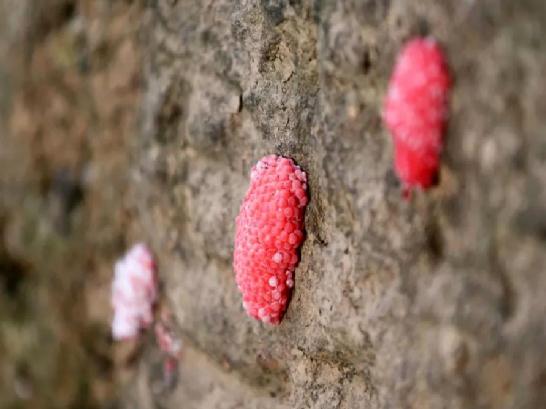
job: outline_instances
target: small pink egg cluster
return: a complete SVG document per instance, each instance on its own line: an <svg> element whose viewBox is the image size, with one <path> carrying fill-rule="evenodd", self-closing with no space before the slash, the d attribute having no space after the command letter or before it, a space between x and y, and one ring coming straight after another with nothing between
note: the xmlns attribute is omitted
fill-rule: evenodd
<svg viewBox="0 0 546 409"><path fill-rule="evenodd" d="M157 296L157 289L156 266L150 251L145 244L135 244L122 259L117 261L115 265L115 274L112 286L112 304L114 311L114 316L112 324L112 334L114 339L118 340L132 338L138 335L140 330L149 327L153 321L153 309Z"/></svg>
<svg viewBox="0 0 546 409"><path fill-rule="evenodd" d="M171 313L167 309L163 309L158 320L154 326L154 330L156 341L161 351L170 357L177 358L182 348L182 342L176 335L172 327L171 318Z"/></svg>
<svg viewBox="0 0 546 409"><path fill-rule="evenodd" d="M237 285L243 296L243 306L249 315L264 322L274 324L280 323L286 309L294 282L294 271L299 260L298 250L304 238L304 212L308 201L307 190L307 176L291 159L274 155L270 155L261 159L251 170L250 185L242 204L237 218L233 261Z"/></svg>
<svg viewBox="0 0 546 409"><path fill-rule="evenodd" d="M160 350L164 353L163 366L163 382L166 387L173 387L177 379L177 375L178 363L181 356L182 346L182 342L175 332L172 325L172 315L168 309L164 307L160 312L159 317L154 326L154 330L156 342Z"/></svg>
<svg viewBox="0 0 546 409"><path fill-rule="evenodd" d="M415 188L425 189L434 184L440 161L440 155L443 143L443 135L447 114L447 100L451 82L444 56L437 42L430 38L415 38L407 43L399 55L391 78L384 106L383 119L393 138L395 151L394 167L408 194Z"/></svg>

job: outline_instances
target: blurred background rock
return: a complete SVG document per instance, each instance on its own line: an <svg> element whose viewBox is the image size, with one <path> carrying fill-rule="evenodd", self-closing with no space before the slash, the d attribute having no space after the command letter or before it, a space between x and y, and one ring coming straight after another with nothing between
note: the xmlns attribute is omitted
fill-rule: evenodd
<svg viewBox="0 0 546 409"><path fill-rule="evenodd" d="M124 202L127 185L128 154L127 145L134 134L140 84L138 34L142 5L138 2L84 0L80 1L53 0L39 1L1 0L0 8L0 222L0 408L78 408L115 407L112 343L109 334L109 290L113 260L124 250L130 212Z"/></svg>

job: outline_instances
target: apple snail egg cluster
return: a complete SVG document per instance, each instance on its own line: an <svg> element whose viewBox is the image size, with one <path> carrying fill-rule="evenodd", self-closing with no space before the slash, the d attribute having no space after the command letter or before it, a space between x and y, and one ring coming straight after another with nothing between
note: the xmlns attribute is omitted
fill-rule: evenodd
<svg viewBox="0 0 546 409"><path fill-rule="evenodd" d="M443 140L443 135L447 114L447 98L451 83L443 53L436 41L430 38L416 38L408 42L399 54L392 74L384 106L383 119L393 138L395 152L394 167L407 192L415 188L426 189L434 183L439 165Z"/></svg>
<svg viewBox="0 0 546 409"><path fill-rule="evenodd" d="M299 259L298 250L304 238L304 213L307 202L307 175L290 159L274 155L270 155L263 158L252 168L250 184L236 220L236 228L233 263L238 287L243 297L243 307L250 316L267 323L278 324L281 320L287 307L291 290L294 284L294 271Z"/></svg>
<svg viewBox="0 0 546 409"><path fill-rule="evenodd" d="M149 249L143 244L137 244L128 251L124 257L116 262L114 278L112 285L112 296L111 300L114 311L114 317L112 323L112 336L117 340L136 337L141 329L149 327L153 321L153 309L157 296L157 284L155 263Z"/></svg>

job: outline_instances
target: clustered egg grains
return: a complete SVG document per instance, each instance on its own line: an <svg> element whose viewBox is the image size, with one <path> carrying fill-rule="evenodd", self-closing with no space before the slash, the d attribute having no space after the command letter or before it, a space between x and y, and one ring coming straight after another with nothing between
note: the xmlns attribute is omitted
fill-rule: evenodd
<svg viewBox="0 0 546 409"><path fill-rule="evenodd" d="M177 336L173 328L172 321L172 315L169 309L163 307L160 312L159 317L154 326L154 331L157 344L161 350L167 355L174 358L177 358L182 348L182 341Z"/></svg>
<svg viewBox="0 0 546 409"><path fill-rule="evenodd" d="M250 316L267 323L276 324L280 323L286 309L294 282L294 272L299 260L298 250L304 238L304 212L308 201L307 190L307 176L291 159L273 155L261 159L251 170L250 185L242 204L236 222L236 228L234 252L234 268L236 275L236 281L243 298L243 307Z"/></svg>
<svg viewBox="0 0 546 409"><path fill-rule="evenodd" d="M118 340L132 338L138 335L140 330L149 327L153 321L153 309L157 296L156 266L150 251L144 244L137 244L128 251L124 257L116 262L114 279L112 285L112 304L114 311L114 317L112 323L112 334L114 339Z"/></svg>
<svg viewBox="0 0 546 409"><path fill-rule="evenodd" d="M447 114L447 100L451 81L442 51L436 41L430 38L417 38L408 42L399 55L392 74L384 107L383 118L393 138L395 153L395 170L402 182L407 193L414 188L426 189L435 182L443 141L443 135Z"/></svg>

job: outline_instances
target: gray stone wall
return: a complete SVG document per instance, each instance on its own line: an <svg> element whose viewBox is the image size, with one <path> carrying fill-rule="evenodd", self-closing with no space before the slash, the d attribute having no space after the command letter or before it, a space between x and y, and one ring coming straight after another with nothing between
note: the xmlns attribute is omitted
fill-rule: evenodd
<svg viewBox="0 0 546 409"><path fill-rule="evenodd" d="M287 408L542 409L546 401L546 47L546 5L543 0L359 0L140 0L0 0L0 322L0 408L165 408L170 409ZM244 314L231 265L235 217L248 184L249 169L261 156L273 153L291 157L308 173L310 198L306 214L306 233L292 299L281 326L269 328ZM444 48L455 82L438 186L405 202L392 167L392 143L381 121L381 108L393 62L404 41L416 35L433 35ZM162 380L162 357L149 332L140 343L114 344L109 335L109 288L114 260L134 241L147 241L157 256L163 296L160 304L172 310L175 332L185 342L175 381L168 385Z"/></svg>
<svg viewBox="0 0 546 409"><path fill-rule="evenodd" d="M546 91L545 5L538 1L511 2L391 1L178 1L155 1L147 23L146 81L137 168L139 214L149 241L158 252L167 297L187 346L187 358L182 360L180 382L170 397L161 397L171 407L220 408L237 407L350 408L539 408L546 400L546 361L542 356L546 339L546 205L546 145L544 119ZM256 160L269 152L289 156L308 172L311 199L306 216L307 237L297 271L295 292L282 325L270 328L245 317L230 267L235 216L248 183L249 169ZM415 35L433 35L444 46L455 81L439 185L430 192L416 194L410 202L403 201L392 168L392 145L381 123L381 105L394 58L404 41Z"/></svg>

